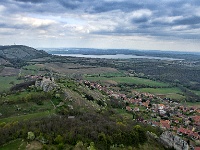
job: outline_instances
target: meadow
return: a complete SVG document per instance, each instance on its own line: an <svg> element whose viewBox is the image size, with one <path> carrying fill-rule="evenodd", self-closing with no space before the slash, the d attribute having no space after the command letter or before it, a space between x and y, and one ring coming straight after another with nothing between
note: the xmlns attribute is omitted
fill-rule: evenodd
<svg viewBox="0 0 200 150"><path fill-rule="evenodd" d="M5 123L19 121L28 120L37 118L50 117L55 114L55 110L54 110L49 111L48 109L48 111L33 113L34 114L29 114L17 116L10 117L6 118L0 119L0 123L5 122Z"/></svg>
<svg viewBox="0 0 200 150"><path fill-rule="evenodd" d="M165 97L176 100L183 100L185 99L185 95L184 97L183 94L179 88L142 88L138 89L134 89L135 91L142 92L150 93L158 96Z"/></svg>
<svg viewBox="0 0 200 150"><path fill-rule="evenodd" d="M11 141L8 143L7 143L1 147L0 146L0 150L12 150L14 148L21 150L22 150L26 149L26 145L27 145L25 141L21 139L18 139Z"/></svg>
<svg viewBox="0 0 200 150"><path fill-rule="evenodd" d="M156 87L168 87L169 85L169 84L162 82L155 81L147 79L135 77L103 77L105 76L101 77L103 76L94 77L90 77L86 76L85 79L91 81L98 81L102 82L103 81L107 81L112 80L118 83L136 84L140 85L144 85Z"/></svg>
<svg viewBox="0 0 200 150"><path fill-rule="evenodd" d="M16 76L9 76L3 77L5 76L0 76L0 92L7 91L15 84L19 84L20 83L24 81L22 80L18 80Z"/></svg>

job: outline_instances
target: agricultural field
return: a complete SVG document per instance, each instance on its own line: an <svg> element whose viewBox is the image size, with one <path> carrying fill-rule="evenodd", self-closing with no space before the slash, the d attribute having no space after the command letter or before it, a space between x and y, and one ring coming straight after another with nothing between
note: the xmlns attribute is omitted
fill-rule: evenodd
<svg viewBox="0 0 200 150"><path fill-rule="evenodd" d="M51 70L58 73L70 75L72 74L76 75L80 74L84 75L82 74L92 74L108 72L119 72L116 69L107 67L98 67L86 65L75 64L71 63L45 63L45 68L49 70Z"/></svg>
<svg viewBox="0 0 200 150"><path fill-rule="evenodd" d="M0 69L0 76L16 76L20 73L20 69L11 67L4 67Z"/></svg>
<svg viewBox="0 0 200 150"><path fill-rule="evenodd" d="M96 77L90 77L86 76L85 79L91 81L98 81L102 82L103 81L105 82L109 80L110 82L110 80L114 81L118 83L124 83L131 84L144 85L156 87L168 87L169 85L169 84L162 82L154 81L147 79L135 77L104 77L100 76Z"/></svg>
<svg viewBox="0 0 200 150"><path fill-rule="evenodd" d="M185 95L184 97L182 91L178 88L141 88L139 89L134 89L134 91L143 92L150 93L161 97L165 97L176 100L183 100L185 99Z"/></svg>
<svg viewBox="0 0 200 150"><path fill-rule="evenodd" d="M21 70L21 76L30 75L36 75L45 74L46 72L43 64L33 64L31 65L30 63L30 65L22 67Z"/></svg>
<svg viewBox="0 0 200 150"><path fill-rule="evenodd" d="M196 102L194 103L190 102L186 102L187 107L188 106L191 106L200 107L200 102ZM184 102L184 104L185 104L185 103Z"/></svg>

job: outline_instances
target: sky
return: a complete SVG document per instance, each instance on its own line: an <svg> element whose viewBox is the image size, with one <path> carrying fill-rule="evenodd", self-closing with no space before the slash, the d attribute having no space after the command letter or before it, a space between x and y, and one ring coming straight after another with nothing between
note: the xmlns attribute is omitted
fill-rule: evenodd
<svg viewBox="0 0 200 150"><path fill-rule="evenodd" d="M200 0L0 0L0 45L13 45L13 44L30 46L36 48L60 48L65 47L88 48L99 48L108 49L112 48L123 49L160 50L193 51L200 51Z"/></svg>

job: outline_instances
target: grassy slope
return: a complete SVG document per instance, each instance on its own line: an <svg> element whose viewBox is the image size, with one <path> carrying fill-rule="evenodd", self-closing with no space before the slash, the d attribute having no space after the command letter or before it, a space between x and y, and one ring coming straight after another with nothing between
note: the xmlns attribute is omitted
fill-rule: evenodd
<svg viewBox="0 0 200 150"><path fill-rule="evenodd" d="M27 120L36 118L45 117L49 117L53 115L54 115L55 111L53 110L49 111L41 112L30 114L24 115L11 117L0 119L0 122L7 122L5 123L10 122L19 121L23 120Z"/></svg>
<svg viewBox="0 0 200 150"><path fill-rule="evenodd" d="M197 91L193 90L191 91L200 96L200 91Z"/></svg>
<svg viewBox="0 0 200 150"><path fill-rule="evenodd" d="M3 146L1 148L0 146L0 150L12 150L16 149L17 150L17 149L21 150L25 150L26 148L26 142L21 139L16 139L18 140L11 141Z"/></svg>
<svg viewBox="0 0 200 150"><path fill-rule="evenodd" d="M17 77L15 76L10 76L4 77L0 76L0 92L9 90L13 85L9 83L11 82L15 82L13 83L16 84L23 82L23 80L17 80Z"/></svg>
<svg viewBox="0 0 200 150"><path fill-rule="evenodd" d="M22 76L29 75L30 75L45 74L44 67L42 64L33 64L35 65L30 65L22 67L21 74Z"/></svg>

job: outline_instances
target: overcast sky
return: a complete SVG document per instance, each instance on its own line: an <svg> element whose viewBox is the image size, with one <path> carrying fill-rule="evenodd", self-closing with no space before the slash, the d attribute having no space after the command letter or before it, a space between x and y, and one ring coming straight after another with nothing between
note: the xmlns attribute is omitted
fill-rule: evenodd
<svg viewBox="0 0 200 150"><path fill-rule="evenodd" d="M200 0L0 0L0 45L5 45L20 44L35 47L33 48L44 47L63 47L96 48L124 48L135 49L170 50L195 51L200 51Z"/></svg>

